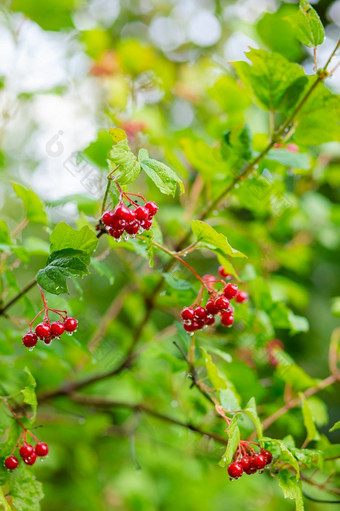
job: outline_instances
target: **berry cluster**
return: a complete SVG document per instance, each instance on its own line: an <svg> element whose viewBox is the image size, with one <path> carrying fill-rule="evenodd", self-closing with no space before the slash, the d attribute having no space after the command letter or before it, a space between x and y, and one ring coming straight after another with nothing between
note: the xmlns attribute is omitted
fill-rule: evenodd
<svg viewBox="0 0 340 511"><path fill-rule="evenodd" d="M58 310L49 308L47 305L46 299L40 286L38 286L43 300L44 307L29 324L29 331L21 338L24 346L31 350L37 345L38 339L42 340L46 345L50 344L53 339L60 339L60 337L65 331L68 335L72 335L76 330L78 326L78 321L74 318L68 316L67 311ZM35 328L34 332L32 327L36 319L44 312L44 317L43 322L39 323ZM51 322L49 316L49 311L56 314L61 318L57 321Z"/></svg>
<svg viewBox="0 0 340 511"><path fill-rule="evenodd" d="M42 340L46 344L50 344L53 339L60 339L60 336L65 332L70 335L77 330L78 322L74 317L66 317L61 321L49 322L49 320L40 323L36 326L35 331L36 332L30 331L23 336L22 340L24 345L28 348L34 348L38 341L38 339Z"/></svg>
<svg viewBox="0 0 340 511"><path fill-rule="evenodd" d="M222 326L231 327L234 322L234 310L230 303L232 299L239 303L244 303L248 298L247 293L238 289L238 285L231 283L227 283L223 280L215 280L215 277L211 275L205 275L202 280L203 284L195 304L189 307L185 307L181 313L184 328L187 332L191 333L204 327L215 323L215 316L220 314ZM201 305L204 287L209 292L209 298L204 308ZM219 270L220 275L229 280L232 276L224 271L224 267L220 267ZM224 287L222 292L215 290L214 287L216 283L222 283Z"/></svg>
<svg viewBox="0 0 340 511"><path fill-rule="evenodd" d="M48 455L49 449L48 444L38 441L34 447L24 441L24 442L19 449L19 454L22 459L26 465L32 466L36 461L38 457L44 457ZM5 460L5 467L10 470L14 470L18 467L19 463L19 459L13 455L15 451L9 456Z"/></svg>
<svg viewBox="0 0 340 511"><path fill-rule="evenodd" d="M126 196L129 195L126 191L123 196L130 201L131 206L136 209L133 209L126 206L121 197L119 204L111 211L106 211L102 217L102 221L105 226L107 231L110 236L114 237L118 241L122 240L121 239L123 235L126 240L131 236L133 237L141 233L145 230L149 230L152 226L153 218L156 214L158 210L158 205L154 202L145 202L145 206L140 206Z"/></svg>
<svg viewBox="0 0 340 511"><path fill-rule="evenodd" d="M238 456L236 460L229 464L228 469L228 473L231 479L237 479L241 477L244 472L249 475L254 473L258 471L262 472L265 467L271 463L272 459L272 455L270 451L262 449L257 453L252 449L248 447L248 449L243 449L242 455Z"/></svg>

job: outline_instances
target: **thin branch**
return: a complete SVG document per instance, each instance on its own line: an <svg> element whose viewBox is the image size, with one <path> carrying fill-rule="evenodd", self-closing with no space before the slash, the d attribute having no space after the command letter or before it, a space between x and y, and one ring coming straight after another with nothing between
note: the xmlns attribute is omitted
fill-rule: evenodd
<svg viewBox="0 0 340 511"><path fill-rule="evenodd" d="M100 397L83 395L76 393L72 393L67 395L74 401L85 405L89 405L102 408L106 408L121 407L130 409L137 412L143 412L154 417L166 422L185 428L200 434L203 436L207 436L226 446L229 440L213 432L207 432L189 422L183 422L177 419L161 413L142 403L140 404L126 403L110 400Z"/></svg>
<svg viewBox="0 0 340 511"><path fill-rule="evenodd" d="M37 284L37 281L35 277L34 279L27 284L19 293L10 300L1 308L0 309L0 315L3 315L6 311L9 308L32 288Z"/></svg>

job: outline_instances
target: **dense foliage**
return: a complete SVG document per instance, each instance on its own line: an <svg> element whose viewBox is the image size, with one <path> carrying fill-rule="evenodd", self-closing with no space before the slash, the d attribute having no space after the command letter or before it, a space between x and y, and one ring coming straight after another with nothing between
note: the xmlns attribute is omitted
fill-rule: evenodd
<svg viewBox="0 0 340 511"><path fill-rule="evenodd" d="M27 26L43 35L67 37L67 81L38 90L15 82L15 67L1 78L2 121L0 161L2 176L0 235L0 370L0 509L21 511L56 510L206 510L211 509L322 510L339 500L339 461L340 451L338 407L340 316L339 263L340 101L332 82L337 74L339 41L325 40L325 28L315 9L305 0L298 5L281 3L275 12L261 12L251 28L260 48L249 47L245 57L226 65L218 50L237 30L227 18L223 1L204 13L222 27L221 43L182 39L171 2L132 3L104 2L13 0L1 8L1 24L17 49ZM57 132L46 132L44 108L62 97L81 119L74 129L77 151L67 149L62 114ZM152 43L146 39L145 28L150 25ZM163 20L156 31L154 21Z"/></svg>

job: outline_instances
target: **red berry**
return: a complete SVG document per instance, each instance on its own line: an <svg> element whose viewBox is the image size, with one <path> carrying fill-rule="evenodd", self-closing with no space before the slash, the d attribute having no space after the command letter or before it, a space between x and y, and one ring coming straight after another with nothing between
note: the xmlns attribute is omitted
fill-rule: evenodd
<svg viewBox="0 0 340 511"><path fill-rule="evenodd" d="M116 239L120 239L124 232L124 229L110 229L108 233Z"/></svg>
<svg viewBox="0 0 340 511"><path fill-rule="evenodd" d="M262 454L257 454L251 461L251 466L257 469L258 470L260 470L264 468L266 464L266 460L265 456L261 455Z"/></svg>
<svg viewBox="0 0 340 511"><path fill-rule="evenodd" d="M221 314L221 324L224 326L232 326L234 322L234 317L232 312L228 312L228 311Z"/></svg>
<svg viewBox="0 0 340 511"><path fill-rule="evenodd" d="M22 339L24 346L28 348L32 348L35 346L36 346L38 338L36 334L32 332L28 332L28 333L24 335Z"/></svg>
<svg viewBox="0 0 340 511"><path fill-rule="evenodd" d="M135 212L137 220L142 221L148 219L150 214L148 209L144 207L140 206L136 208Z"/></svg>
<svg viewBox="0 0 340 511"><path fill-rule="evenodd" d="M188 332L194 332L197 328L197 324L193 322L188 324L186 323L183 324L184 329Z"/></svg>
<svg viewBox="0 0 340 511"><path fill-rule="evenodd" d="M228 309L230 304L229 300L225 297L226 296L221 295L214 301L215 305L218 309L223 311Z"/></svg>
<svg viewBox="0 0 340 511"><path fill-rule="evenodd" d="M140 227L140 223L138 220L134 220L125 227L126 232L131 235L134 235L138 233Z"/></svg>
<svg viewBox="0 0 340 511"><path fill-rule="evenodd" d="M31 456L34 451L33 445L25 444L20 448L19 452L21 457L23 458L27 458Z"/></svg>
<svg viewBox="0 0 340 511"><path fill-rule="evenodd" d="M251 467L251 458L249 456L245 455L245 457L244 455L240 461L240 465L241 464L245 472L246 471Z"/></svg>
<svg viewBox="0 0 340 511"><path fill-rule="evenodd" d="M42 442L39 442L35 447L35 454L41 457L47 456L48 452L49 452L49 448L47 444Z"/></svg>
<svg viewBox="0 0 340 511"><path fill-rule="evenodd" d="M211 325L215 323L215 317L213 315L209 314L206 317L205 324L207 325Z"/></svg>
<svg viewBox="0 0 340 511"><path fill-rule="evenodd" d="M131 217L131 211L122 203L121 203L115 208L114 213L117 219L128 221L130 221Z"/></svg>
<svg viewBox="0 0 340 511"><path fill-rule="evenodd" d="M141 226L142 226L144 230L149 230L152 226L152 219L148 219L146 220L145 220L141 222Z"/></svg>
<svg viewBox="0 0 340 511"><path fill-rule="evenodd" d="M229 283L224 289L224 296L228 298L228 299L232 299L237 295L238 291L238 286L235 284Z"/></svg>
<svg viewBox="0 0 340 511"><path fill-rule="evenodd" d="M270 451L263 449L260 452L261 455L265 457L266 461L266 465L270 464L272 460L272 453Z"/></svg>
<svg viewBox="0 0 340 511"><path fill-rule="evenodd" d="M59 321L57 322L53 322L51 325L51 334L54 336L58 337L64 333L65 329L65 327L63 323Z"/></svg>
<svg viewBox="0 0 340 511"><path fill-rule="evenodd" d="M238 291L238 292L235 298L236 302L241 303L242 303L246 302L248 298L248 294L244 291Z"/></svg>
<svg viewBox="0 0 340 511"><path fill-rule="evenodd" d="M204 307L200 307L200 306L196 308L195 308L194 312L195 316L195 319L200 320L205 320L207 313L206 309Z"/></svg>
<svg viewBox="0 0 340 511"><path fill-rule="evenodd" d="M49 337L51 333L51 328L49 324L45 323L41 323L39 324L38 324L35 330L36 335L40 338L42 338Z"/></svg>
<svg viewBox="0 0 340 511"><path fill-rule="evenodd" d="M107 226L111 226L113 221L114 221L115 217L115 215L113 211L108 211L104 213L102 217L102 222Z"/></svg>
<svg viewBox="0 0 340 511"><path fill-rule="evenodd" d="M243 470L247 473L246 474L250 475L256 473L257 469L251 464L249 468L247 469L245 469Z"/></svg>
<svg viewBox="0 0 340 511"><path fill-rule="evenodd" d="M186 321L191 321L194 319L195 313L192 307L187 307L182 310L181 315L182 319Z"/></svg>
<svg viewBox="0 0 340 511"><path fill-rule="evenodd" d="M213 299L209 299L207 303L206 304L206 309L209 314L213 314L214 315L218 313L219 311L220 310L216 307L215 302Z"/></svg>
<svg viewBox="0 0 340 511"><path fill-rule="evenodd" d="M16 457L12 456L9 457L5 459L5 464L6 468L10 470L14 470L18 467L19 463L19 461Z"/></svg>
<svg viewBox="0 0 340 511"><path fill-rule="evenodd" d="M37 458L37 454L34 452L33 451L32 455L26 458L23 459L24 463L31 466L31 465L35 465L33 464L35 463Z"/></svg>
<svg viewBox="0 0 340 511"><path fill-rule="evenodd" d="M234 462L230 464L228 468L228 472L229 476L235 479L237 479L242 476L243 472L243 468L241 464L237 462Z"/></svg>
<svg viewBox="0 0 340 511"><path fill-rule="evenodd" d="M226 272L222 264L220 267L219 265L218 271L221 277L224 278L229 278L230 276L230 274Z"/></svg>
<svg viewBox="0 0 340 511"><path fill-rule="evenodd" d="M51 336L47 338L44 338L43 342L47 345L51 344L52 341L54 337Z"/></svg>
<svg viewBox="0 0 340 511"><path fill-rule="evenodd" d="M154 216L157 212L158 211L158 207L156 203L154 202L147 202L144 207L149 211L150 216Z"/></svg>
<svg viewBox="0 0 340 511"><path fill-rule="evenodd" d="M68 332L73 332L77 329L78 323L78 322L75 318L71 317L67 317L64 322L65 330Z"/></svg>

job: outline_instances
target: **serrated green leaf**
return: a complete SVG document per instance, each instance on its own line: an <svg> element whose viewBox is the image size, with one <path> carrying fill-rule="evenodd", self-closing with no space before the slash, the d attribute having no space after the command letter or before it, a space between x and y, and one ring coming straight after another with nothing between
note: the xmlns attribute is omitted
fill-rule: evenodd
<svg viewBox="0 0 340 511"><path fill-rule="evenodd" d="M255 427L256 427L257 435L259 440L262 440L263 436L263 429L262 424L258 416L256 406L255 398L253 397L252 397L247 404L243 412L249 416L254 423Z"/></svg>
<svg viewBox="0 0 340 511"><path fill-rule="evenodd" d="M171 168L159 161L149 158L148 152L144 149L141 149L138 155L138 159L141 167L155 184L157 187L163 194L168 195L175 196L176 190L178 185L182 194L184 191L184 186L182 181L179 177Z"/></svg>
<svg viewBox="0 0 340 511"><path fill-rule="evenodd" d="M304 511L304 507L302 495L302 491L301 482L296 480L287 470L280 470L279 475L279 484L283 492L285 498L291 499L295 501L296 507L296 511Z"/></svg>
<svg viewBox="0 0 340 511"><path fill-rule="evenodd" d="M309 156L305 153L294 153L285 149L275 149L268 152L266 159L278 162L288 167L293 169L297 169L308 170L310 167L310 160Z"/></svg>
<svg viewBox="0 0 340 511"><path fill-rule="evenodd" d="M328 430L331 432L332 432L340 429L340 421L338 421L332 426L332 428Z"/></svg>
<svg viewBox="0 0 340 511"><path fill-rule="evenodd" d="M119 181L120 185L128 184L134 181L138 176L141 170L140 164L135 156L130 149L126 135L123 130L117 129L113 129L109 131L115 143L112 148L109 154L108 164L111 172L114 171L111 178L115 181Z"/></svg>
<svg viewBox="0 0 340 511"><path fill-rule="evenodd" d="M15 193L17 197L21 199L23 202L26 213L26 218L31 222L36 223L47 224L47 218L42 201L40 199L32 190L27 189L23 186L19 184L15 183L11 183Z"/></svg>
<svg viewBox="0 0 340 511"><path fill-rule="evenodd" d="M201 348L203 354L204 360L206 366L208 377L212 384L215 389L226 389L228 386L225 380L218 374L218 370L214 363L213 363L211 355L201 346L200 348Z"/></svg>
<svg viewBox="0 0 340 511"><path fill-rule="evenodd" d="M78 230L74 229L66 223L62 222L55 227L50 236L50 240L51 244L50 249L50 253L66 249L71 249L85 252L86 254L91 255L96 248L98 241L95 233L87 225Z"/></svg>
<svg viewBox="0 0 340 511"><path fill-rule="evenodd" d="M16 511L40 511L40 502L44 496L41 483L37 481L30 468L23 464L20 464L18 468L12 473L9 482L9 492L12 498L13 506Z"/></svg>
<svg viewBox="0 0 340 511"><path fill-rule="evenodd" d="M222 156L228 163L233 172L237 171L242 166L244 162L250 161L253 155L251 145L252 141L251 137L251 133L247 125L240 127L234 127L224 133L222 140L221 151Z"/></svg>
<svg viewBox="0 0 340 511"><path fill-rule="evenodd" d="M39 270L37 277L37 282L44 289L53 294L67 293L68 291L66 280L67 278L76 277L82 277L89 273L87 267L90 261L86 252L80 250L66 249L65 249L52 252L48 258L44 269Z"/></svg>
<svg viewBox="0 0 340 511"><path fill-rule="evenodd" d="M212 227L208 224L199 220L193 220L191 224L193 233L196 237L200 245L213 251L223 256L224 257L228 255L232 257L239 257L246 258L247 256L232 247L228 242L227 237L220 233L219 233Z"/></svg>
<svg viewBox="0 0 340 511"><path fill-rule="evenodd" d="M279 54L262 50L251 49L246 55L253 65L243 61L233 63L241 80L254 96L262 108L273 111L286 112L287 108L287 98L288 90L297 79L305 75L302 68L296 64L289 62L286 58Z"/></svg>
<svg viewBox="0 0 340 511"><path fill-rule="evenodd" d="M291 24L297 39L305 45L309 47L315 47L321 44L324 40L325 34L323 25L317 13L307 0L301 0L299 6L298 12L286 18Z"/></svg>
<svg viewBox="0 0 340 511"><path fill-rule="evenodd" d="M237 423L239 416L235 415L232 420L226 432L228 436L228 442L226 450L221 459L218 465L222 467L226 467L232 460L235 452L239 444L240 440L240 432Z"/></svg>

